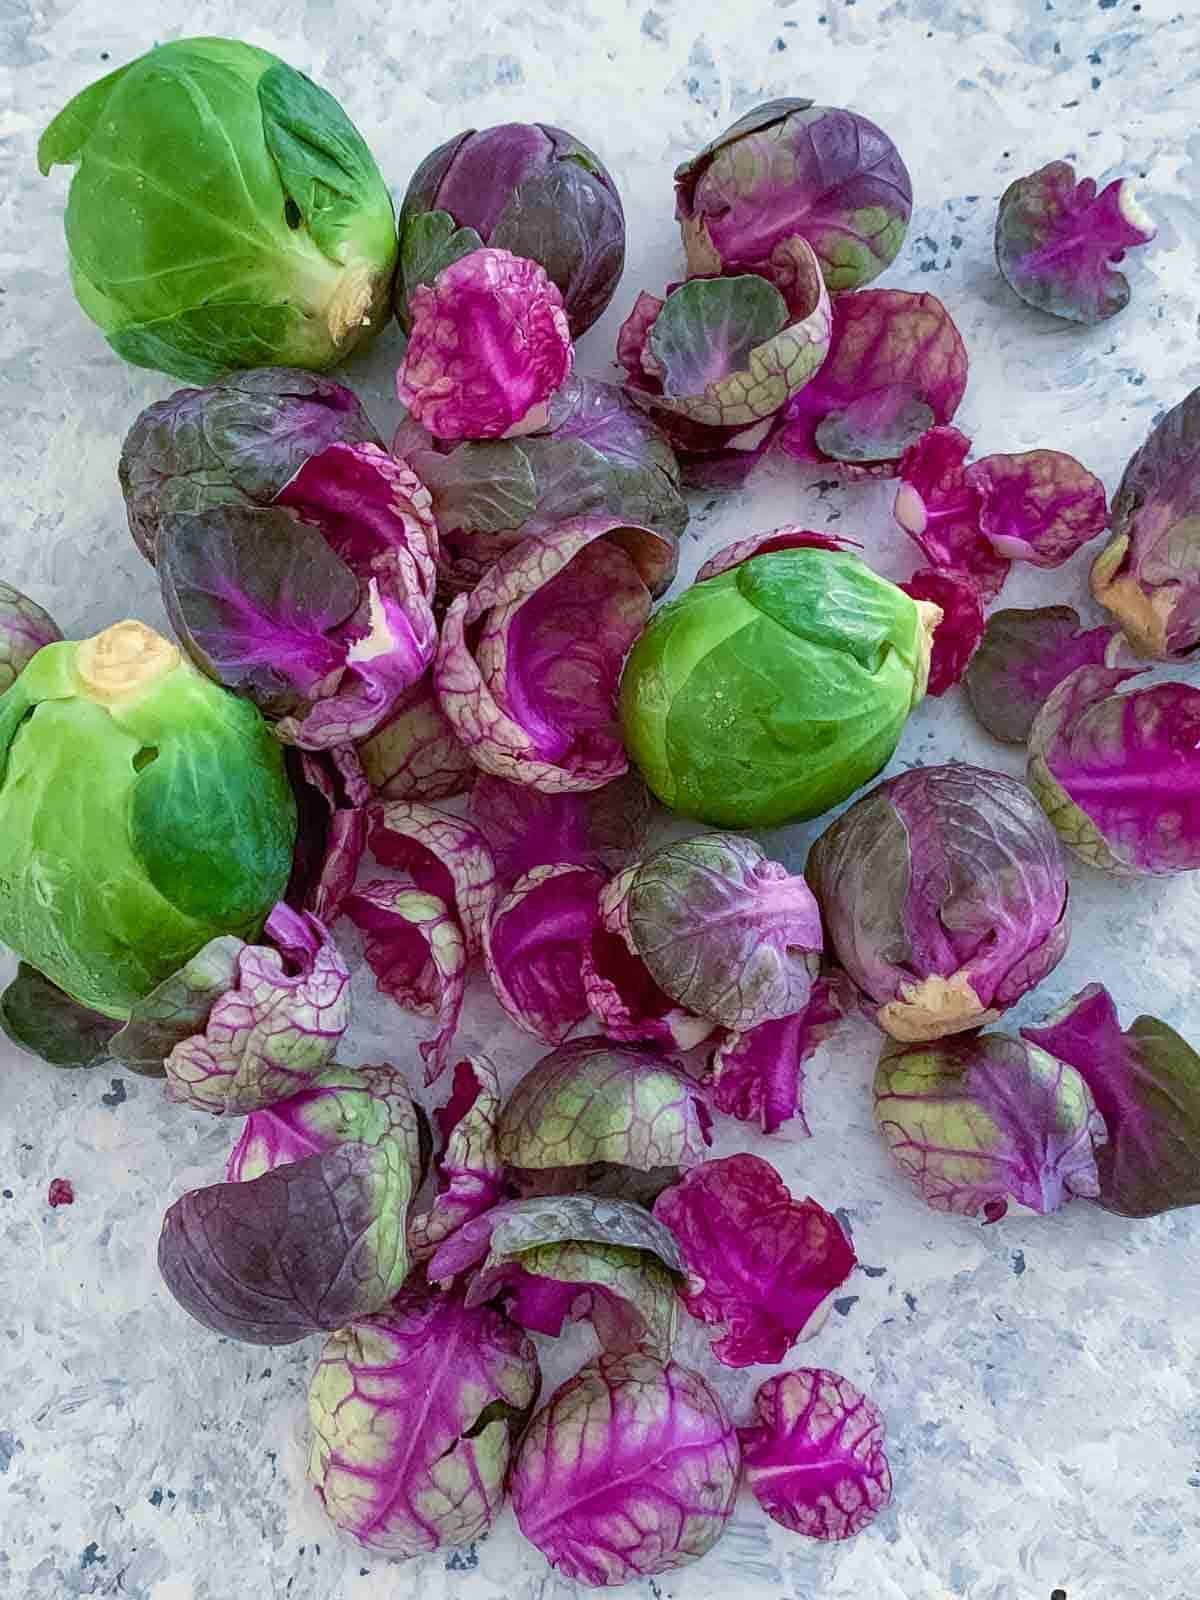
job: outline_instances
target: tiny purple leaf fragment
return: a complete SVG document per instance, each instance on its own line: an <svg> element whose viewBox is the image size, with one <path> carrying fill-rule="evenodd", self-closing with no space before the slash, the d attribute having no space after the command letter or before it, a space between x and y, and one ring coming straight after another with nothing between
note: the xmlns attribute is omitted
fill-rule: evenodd
<svg viewBox="0 0 1200 1600"><path fill-rule="evenodd" d="M1128 280L1115 266L1128 250L1149 244L1157 230L1136 198L1131 179L1115 180L1098 193L1095 179L1076 180L1074 167L1068 161L1055 161L1009 185L1000 200L995 229L995 253L1000 272L1018 297L1036 308L1075 322L1094 325L1119 313L1131 299Z"/></svg>
<svg viewBox="0 0 1200 1600"><path fill-rule="evenodd" d="M888 1044L881 1055L874 1086L876 1120L891 1155L922 1200L934 1210L997 1221L1005 1215L1011 1199L1043 1215L1057 1210L1073 1195L1095 1197L1099 1192L1096 1151L1106 1139L1105 1123L1081 1074L1040 1047L1000 1034L974 1034L917 1045Z"/></svg>
<svg viewBox="0 0 1200 1600"><path fill-rule="evenodd" d="M559 1044L589 1013L582 960L600 916L598 905L605 875L583 865L565 863L537 866L517 880L495 910L485 935L484 952L487 970L496 998L519 1028L552 1045Z"/></svg>
<svg viewBox="0 0 1200 1600"><path fill-rule="evenodd" d="M984 636L985 628L983 600L974 584L947 572L921 570L900 587L915 600L931 601L943 612L933 636L927 692L931 697L940 697L962 679Z"/></svg>
<svg viewBox="0 0 1200 1600"><path fill-rule="evenodd" d="M405 1558L464 1544L485 1534L502 1506L512 1450L537 1399L541 1378L532 1342L492 1307L466 1307L462 1297L407 1288L385 1309L339 1330L326 1344L308 1390L310 1441L307 1474L332 1522L360 1544L382 1555Z"/></svg>
<svg viewBox="0 0 1200 1600"><path fill-rule="evenodd" d="M185 1193L165 1214L158 1249L158 1267L171 1293L194 1318L216 1332L253 1344L287 1344L383 1309L399 1290L408 1272L404 1222L412 1186L412 1171L399 1146L386 1140L374 1147L352 1142L275 1168L247 1182L221 1183Z"/></svg>
<svg viewBox="0 0 1200 1600"><path fill-rule="evenodd" d="M214 1114L245 1114L294 1094L329 1065L349 1023L349 970L325 928L315 917L280 904L267 920L266 932L278 948L244 945L236 955L236 975L229 988L212 999L203 1028L176 1043L165 1057L168 1098Z"/></svg>
<svg viewBox="0 0 1200 1600"><path fill-rule="evenodd" d="M897 471L901 481L894 504L894 518L916 543L934 571L950 574L974 586L984 603L996 598L1011 568L1011 559L998 553L980 530L981 498L964 465L971 443L957 428L944 426L932 429L905 453Z"/></svg>
<svg viewBox="0 0 1200 1600"><path fill-rule="evenodd" d="M716 1110L744 1122L758 1123L765 1134L773 1133L794 1118L799 1133L807 1137L810 1131L803 1112L804 1064L834 1031L844 1016L842 984L833 976L818 978L803 1009L782 1019L770 1020L743 1032L724 1032L711 1056L712 1102Z"/></svg>
<svg viewBox="0 0 1200 1600"><path fill-rule="evenodd" d="M865 794L827 828L810 852L806 871L822 911L833 955L859 988L865 1008L882 1029L904 1042L925 1040L979 1027L994 1019L1049 973L1065 954L1069 933L1067 880L1059 842L1026 786L1006 775L959 763L909 769Z"/></svg>
<svg viewBox="0 0 1200 1600"><path fill-rule="evenodd" d="M445 1144L436 1164L437 1191L428 1210L409 1224L409 1251L415 1261L425 1261L447 1239L467 1223L498 1205L505 1196L507 1185L497 1145L497 1127L500 1110L500 1092L494 1069L483 1058L466 1058L454 1068L450 1097L445 1106L434 1112L434 1117Z"/></svg>
<svg viewBox="0 0 1200 1600"><path fill-rule="evenodd" d="M436 437L446 440L498 438L535 431L547 425L550 399L572 369L573 347L561 294L540 264L502 249L481 248L468 253L441 270L431 285L417 284L408 296L413 328L397 377L397 396L413 417Z"/></svg>
<svg viewBox="0 0 1200 1600"><path fill-rule="evenodd" d="M644 1352L599 1356L559 1389L534 1418L520 1450L512 1480L513 1503L520 1529L564 1578L599 1588L684 1567L713 1548L733 1511L741 1469L737 1433L714 1389L697 1373Z"/></svg>
<svg viewBox="0 0 1200 1600"><path fill-rule="evenodd" d="M1110 625L1082 630L1077 612L1068 606L1000 610L987 620L982 643L964 674L967 696L977 719L996 739L1021 746L1027 742L1036 715L1057 685L1080 667L1105 665L1118 635Z"/></svg>
<svg viewBox="0 0 1200 1600"><path fill-rule="evenodd" d="M1141 1218L1200 1203L1200 1055L1172 1028L1152 1016L1142 1016L1122 1032L1113 999L1101 985L1090 984L1040 1026L1022 1029L1023 1038L1075 1069L1088 1086L1107 1127L1109 1141L1097 1151L1099 1206L1123 1216Z"/></svg>
<svg viewBox="0 0 1200 1600"><path fill-rule="evenodd" d="M1110 611L1138 655L1161 660L1187 658L1200 644L1200 390L1196 388L1158 421L1128 462L1112 506L1112 539L1092 567L1091 586L1094 597Z"/></svg>
<svg viewBox="0 0 1200 1600"><path fill-rule="evenodd" d="M709 1161L685 1174L680 1183L658 1197L653 1214L675 1233L689 1275L683 1296L686 1307L696 1319L724 1330L711 1347L717 1360L730 1367L781 1361L794 1344L815 1334L827 1316L832 1296L856 1266L856 1255L839 1222L813 1199L795 1200L772 1165L749 1153Z"/></svg>
<svg viewBox="0 0 1200 1600"><path fill-rule="evenodd" d="M1029 735L1029 782L1062 840L1084 861L1118 876L1168 875L1200 869L1200 689L1174 681L1122 694L1116 692L1138 672L1096 666L1078 669L1056 687L1037 715Z"/></svg>
<svg viewBox="0 0 1200 1600"><path fill-rule="evenodd" d="M892 1479L884 1448L885 1426L879 1407L845 1378L825 1368L801 1368L769 1378L755 1393L755 1423L738 1429L747 1484L764 1511L782 1526L807 1537L828 1541L850 1539L869 1525L891 1500Z"/></svg>
<svg viewBox="0 0 1200 1600"><path fill-rule="evenodd" d="M932 295L893 290L868 290L838 296L833 305L833 323L828 355L814 378L791 399L784 412L777 444L788 454L802 461L820 463L847 476L895 476L909 431L895 427L905 417L913 427L923 419L927 408L930 424L949 424L966 390L968 360L961 336L942 302ZM817 431L828 442L853 439L853 455L843 460L822 448Z"/></svg>

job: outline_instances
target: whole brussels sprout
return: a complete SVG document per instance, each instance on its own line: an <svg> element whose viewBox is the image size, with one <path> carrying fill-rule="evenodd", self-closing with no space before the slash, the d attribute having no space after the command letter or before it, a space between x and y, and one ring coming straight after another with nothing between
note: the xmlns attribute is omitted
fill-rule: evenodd
<svg viewBox="0 0 1200 1600"><path fill-rule="evenodd" d="M914 600L847 550L802 546L758 553L699 582L653 616L626 663L619 696L626 748L660 802L674 810L723 827L756 827L816 816L837 804L876 774L892 755L910 711L925 693L933 631L943 613L929 602Z"/></svg>
<svg viewBox="0 0 1200 1600"><path fill-rule="evenodd" d="M132 1005L220 933L253 938L287 883L296 828L295 802L285 776L282 750L253 705L226 692L191 667L172 643L138 621L124 621L85 641L48 643L0 698L0 939L75 1000L109 1017L127 1018Z"/></svg>
<svg viewBox="0 0 1200 1600"><path fill-rule="evenodd" d="M571 134L547 124L512 123L460 133L428 155L411 178L400 214L400 263L396 288L396 315L406 329L410 323L409 295L417 284L429 284L445 266L482 246L490 246L538 262L561 293L572 336L578 337L597 320L612 298L624 265L625 233L623 209L614 181L598 157Z"/></svg>
<svg viewBox="0 0 1200 1600"><path fill-rule="evenodd" d="M163 44L83 89L56 117L39 140L38 165L44 175L57 164L76 165L65 217L72 281L80 305L123 359L194 382L207 383L229 369L277 364L324 370L379 330L386 318L396 255L393 208L388 190L363 139L333 96L268 52L234 40L198 37Z"/></svg>

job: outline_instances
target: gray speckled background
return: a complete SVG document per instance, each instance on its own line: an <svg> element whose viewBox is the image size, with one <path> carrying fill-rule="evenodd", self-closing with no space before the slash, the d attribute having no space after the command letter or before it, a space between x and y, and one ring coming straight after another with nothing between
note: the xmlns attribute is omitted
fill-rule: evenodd
<svg viewBox="0 0 1200 1600"><path fill-rule="evenodd" d="M580 369L606 372L616 327L637 293L678 274L670 179L673 164L758 99L796 92L862 109L895 135L919 197L907 247L885 283L939 292L960 322L972 356L971 386L958 420L984 451L1053 446L1077 452L1110 487L1155 415L1200 381L1200 25L1194 0L557 0L411 0L207 0L195 7L101 0L0 0L0 571L48 606L70 632L93 632L127 612L160 620L152 579L126 534L114 469L123 432L139 409L175 385L119 363L72 302L60 227L67 175L36 176L35 138L64 100L109 67L178 32L239 33L309 71L344 101L399 195L420 156L464 125L536 117L574 128L612 165L629 210L629 265L611 313L580 345ZM864 1263L826 1327L794 1360L835 1366L876 1394L888 1414L897 1496L877 1525L850 1545L821 1548L782 1532L745 1499L726 1538L703 1563L638 1590L693 1600L736 1594L772 1600L1051 1600L1196 1600L1200 1588L1200 1219L1192 1213L1129 1224L1077 1202L1051 1220L1016 1215L989 1229L926 1212L895 1178L869 1119L873 1034L861 1024L820 1053L808 1076L812 1140L770 1146L792 1186L844 1211ZM217 1178L236 1130L167 1105L156 1083L109 1072L60 1073L0 1049L0 1594L7 1600L117 1595L133 1600L565 1599L567 1592L505 1519L478 1548L402 1566L363 1556L326 1524L304 1481L304 1391L316 1343L271 1352L222 1342L187 1320L158 1283L153 1252L162 1210L182 1189ZM1119 320L1085 332L1021 308L994 274L990 244L996 199L1010 178L1066 154L1099 179L1138 173L1160 240L1131 264L1134 303ZM1016 1020L1037 1016L1093 978L1110 984L1126 1018L1151 1009L1199 1039L1200 890L1195 879L1125 886L1073 868L1077 929L1070 955ZM696 498L683 575L729 538L788 519L857 534L889 574L913 568L888 518L889 486L841 488L780 462L725 499ZM907 731L898 763L961 755L1016 771L1019 759L978 732L954 698L924 704ZM414 1060L413 1021L374 1002L360 972L358 1022L345 1060ZM1004 602L1082 601L1086 556L1055 575L1017 569ZM395 333L349 370L382 426L391 423ZM477 993L463 1042L489 1044L510 1074L533 1054ZM763 1371L717 1374L740 1411ZM816 829L777 833L772 848L795 865ZM74 1181L76 1205L51 1212L45 1190L56 1173ZM567 1374L579 1344L547 1350L548 1380ZM726 1128L721 1149L767 1145ZM698 1331L684 1352L705 1360Z"/></svg>

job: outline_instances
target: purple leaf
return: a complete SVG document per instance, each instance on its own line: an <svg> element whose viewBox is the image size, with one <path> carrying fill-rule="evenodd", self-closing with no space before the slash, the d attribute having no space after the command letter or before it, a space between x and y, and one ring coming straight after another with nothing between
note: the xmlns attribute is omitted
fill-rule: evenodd
<svg viewBox="0 0 1200 1600"><path fill-rule="evenodd" d="M1041 449L1019 454L996 454L977 460L964 470L967 483L980 495L979 528L999 555L1049 569L1059 567L1086 543L1103 532L1107 522L1107 503L1103 483L1071 456L1059 451Z"/></svg>
<svg viewBox="0 0 1200 1600"><path fill-rule="evenodd" d="M1061 681L1082 666L1099 666L1108 663L1116 635L1111 625L1082 631L1077 612L1066 606L1000 610L988 619L981 645L965 674L966 693L977 718L993 737L1012 744L1025 745L1038 711Z"/></svg>
<svg viewBox="0 0 1200 1600"><path fill-rule="evenodd" d="M914 418L916 403L929 408L932 423L948 424L958 408L966 387L968 360L960 334L942 302L934 296L895 290L867 290L838 296L833 305L833 325L829 352L817 375L788 404L778 442L786 453L801 461L821 463L847 476L895 476L900 455L892 425L898 398ZM848 413L860 426L854 461L840 461L822 449L816 434L828 420ZM878 437L872 446L871 433L860 430L873 411Z"/></svg>
<svg viewBox="0 0 1200 1600"><path fill-rule="evenodd" d="M328 927L340 916L343 901L353 887L366 845L366 813L362 805L369 791L353 746L330 752L288 751L288 764L298 811L297 847L286 897L288 903L308 910Z"/></svg>
<svg viewBox="0 0 1200 1600"><path fill-rule="evenodd" d="M884 1447L884 1419L877 1406L845 1378L825 1368L802 1368L769 1378L755 1393L755 1424L738 1429L747 1484L764 1511L775 1521L794 1532L824 1541L844 1540L862 1532L891 1501L892 1479Z"/></svg>
<svg viewBox="0 0 1200 1600"><path fill-rule="evenodd" d="M1105 1141L1105 1124L1080 1073L1045 1050L1001 1034L973 1035L917 1045L887 1044L880 1059L874 1086L876 1120L895 1162L922 1200L934 1210L984 1218L989 1224L1005 1216L1010 1198L1044 1215L1059 1209L1071 1195L1094 1197L1099 1193L1096 1151Z"/></svg>
<svg viewBox="0 0 1200 1600"><path fill-rule="evenodd" d="M921 570L900 587L914 599L933 602L943 614L933 634L927 693L939 698L962 679L983 638L985 626L983 601L974 584L951 573Z"/></svg>
<svg viewBox="0 0 1200 1600"><path fill-rule="evenodd" d="M1065 952L1069 933L1067 880L1059 844L1028 788L1011 777L964 764L911 769L869 791L828 827L810 851L807 873L823 915L833 954L859 989L865 1008L883 1030L903 1041L927 1040L978 1027L995 1018L1054 968Z"/></svg>
<svg viewBox="0 0 1200 1600"><path fill-rule="evenodd" d="M471 791L470 815L491 846L499 882L509 884L536 867L555 864L613 867L623 865L643 844L650 811L650 797L641 778L629 773L598 790L545 792L479 773Z"/></svg>
<svg viewBox="0 0 1200 1600"><path fill-rule="evenodd" d="M821 1043L833 1033L845 1014L839 981L831 976L818 979L804 1008L790 1016L762 1023L744 1033L724 1032L710 1059L713 1105L718 1111L744 1122L757 1122L765 1134L775 1133L785 1122L795 1118L798 1132L807 1137L810 1132L803 1110L804 1065Z"/></svg>
<svg viewBox="0 0 1200 1600"><path fill-rule="evenodd" d="M1141 1218L1200 1203L1200 1056L1178 1033L1154 1017L1142 1016L1122 1032L1114 1003L1104 987L1092 983L1037 1028L1022 1028L1023 1037L1076 1070L1086 1083L1107 1126L1108 1142L1096 1151L1099 1177L1098 1204L1119 1215Z"/></svg>
<svg viewBox="0 0 1200 1600"><path fill-rule="evenodd" d="M359 754L372 787L380 799L435 801L461 794L469 788L478 770L441 711L434 691L432 674L428 674L399 698L394 714L359 747Z"/></svg>
<svg viewBox="0 0 1200 1600"><path fill-rule="evenodd" d="M1064 842L1084 861L1118 875L1170 875L1200 868L1200 689L1172 681L1123 695L1114 692L1137 672L1084 666L1059 683L1037 715L1029 735L1029 782Z"/></svg>
<svg viewBox="0 0 1200 1600"><path fill-rule="evenodd" d="M1148 244L1157 230L1135 197L1131 180L1115 180L1098 194L1096 182L1089 178L1076 183L1075 169L1068 161L1055 161L1009 185L1000 200L995 229L995 254L1001 274L1021 299L1039 309L1076 323L1095 324L1116 315L1130 300L1129 282L1111 263L1121 262L1127 250Z"/></svg>
<svg viewBox="0 0 1200 1600"><path fill-rule="evenodd" d="M414 801L390 801L369 809L369 844L380 864L407 874L417 889L439 898L456 913L462 932L466 956L468 961L481 952L496 893L495 865L486 841L478 829L454 814Z"/></svg>
<svg viewBox="0 0 1200 1600"><path fill-rule="evenodd" d="M743 1154L709 1161L685 1174L679 1185L661 1194L653 1211L676 1235L689 1276L683 1299L690 1313L706 1324L724 1329L711 1351L722 1364L735 1367L782 1360L795 1341L810 1338L825 1321L833 1294L854 1268L857 1256L837 1220L811 1198L796 1202L771 1164L755 1156Z"/></svg>
<svg viewBox="0 0 1200 1600"><path fill-rule="evenodd" d="M934 570L971 583L985 603L997 597L1011 567L1011 560L999 554L980 530L981 498L964 465L971 443L956 427L932 428L918 444L906 451L898 469L901 482L894 504L894 518L919 547Z"/></svg>
<svg viewBox="0 0 1200 1600"><path fill-rule="evenodd" d="M434 1114L445 1144L437 1163L438 1188L428 1211L409 1224L409 1251L415 1261L423 1262L464 1225L500 1204L508 1189L496 1141L501 1096L494 1069L483 1058L468 1058L455 1065L449 1101Z"/></svg>
<svg viewBox="0 0 1200 1600"><path fill-rule="evenodd" d="M696 1560L715 1544L733 1511L740 1469L737 1435L715 1390L697 1373L645 1353L598 1357L555 1393L533 1421L521 1447L512 1479L513 1503L520 1529L564 1578L599 1587L673 1570Z"/></svg>
<svg viewBox="0 0 1200 1600"><path fill-rule="evenodd" d="M407 348L397 375L397 395L415 419L441 440L498 438L535 431L547 425L550 398L571 371L573 348L561 294L539 264L501 249L477 249L440 270L432 285L416 285L408 296L412 325Z"/></svg>
<svg viewBox="0 0 1200 1600"><path fill-rule="evenodd" d="M509 1016L524 1031L555 1046L590 1014L583 973L583 955L598 921L598 899L606 879L603 874L579 864L563 863L538 866L518 879L495 910L484 940L485 962L494 993Z"/></svg>
<svg viewBox="0 0 1200 1600"><path fill-rule="evenodd" d="M705 562L697 573L695 582L699 583L739 565L752 557L776 551L799 548L815 548L829 550L861 548L856 541L800 528L795 525L785 525L767 534L752 535L723 548Z"/></svg>

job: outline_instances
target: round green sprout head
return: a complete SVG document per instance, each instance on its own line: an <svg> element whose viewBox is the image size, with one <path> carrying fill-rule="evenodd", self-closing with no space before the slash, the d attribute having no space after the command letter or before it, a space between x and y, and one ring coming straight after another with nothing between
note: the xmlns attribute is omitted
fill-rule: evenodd
<svg viewBox="0 0 1200 1600"><path fill-rule="evenodd" d="M131 1005L220 933L254 938L288 880L296 829L295 804L284 771L281 748L252 704L225 691L192 668L170 642L139 622L126 620L87 641L51 643L39 651L0 699L0 940L77 1001L112 1018L127 1018Z"/></svg>
<svg viewBox="0 0 1200 1600"><path fill-rule="evenodd" d="M755 556L697 583L654 615L626 664L621 687L621 715L626 746L655 795L670 809L724 827L768 826L818 815L840 802L876 774L893 754L909 713L925 692L932 634L942 612L927 602L915 601L846 550L794 547Z"/></svg>

